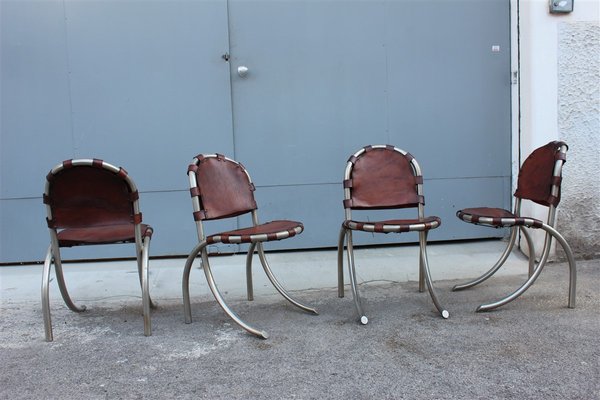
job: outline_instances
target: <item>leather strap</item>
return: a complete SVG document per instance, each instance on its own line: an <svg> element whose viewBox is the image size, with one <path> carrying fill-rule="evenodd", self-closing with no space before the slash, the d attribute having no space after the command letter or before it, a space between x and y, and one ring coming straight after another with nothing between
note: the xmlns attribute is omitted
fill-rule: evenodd
<svg viewBox="0 0 600 400"><path fill-rule="evenodd" d="M193 216L195 221L200 221L205 219L208 218L207 212L205 210L201 210L199 211L193 212Z"/></svg>
<svg viewBox="0 0 600 400"><path fill-rule="evenodd" d="M550 195L547 200L547 202L551 205L556 207L559 204L560 200L558 197Z"/></svg>

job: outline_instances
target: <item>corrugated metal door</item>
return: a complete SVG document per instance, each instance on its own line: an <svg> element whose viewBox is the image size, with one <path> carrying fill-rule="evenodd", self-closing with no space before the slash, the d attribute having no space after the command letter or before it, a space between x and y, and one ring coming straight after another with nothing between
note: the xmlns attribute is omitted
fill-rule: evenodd
<svg viewBox="0 0 600 400"><path fill-rule="evenodd" d="M503 231L487 230L460 223L454 215L458 208L480 204L510 208L510 101L509 0L466 1L247 1L229 0L229 13L235 156L248 167L255 181L263 219L294 218L304 222L307 231L296 240L277 243L270 248L334 246L343 215L341 180L347 157L365 144L392 144L410 151L420 163L424 171L428 213L442 216L444 226L431 234L431 239L440 240L503 235ZM364 235L359 242L398 241L398 237ZM415 235L401 235L403 240L416 241ZM247 75L239 76L238 67L247 67Z"/></svg>

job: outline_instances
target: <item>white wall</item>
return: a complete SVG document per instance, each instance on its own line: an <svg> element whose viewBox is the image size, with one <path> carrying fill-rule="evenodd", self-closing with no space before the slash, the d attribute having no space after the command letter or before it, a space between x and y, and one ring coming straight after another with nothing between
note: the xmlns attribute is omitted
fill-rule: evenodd
<svg viewBox="0 0 600 400"><path fill-rule="evenodd" d="M520 136L519 150L521 163L532 150L552 140L561 139L571 145L563 172L563 200L558 209L558 226L572 246L576 257L586 258L600 255L600 173L600 159L598 155L600 130L599 99L600 73L598 48L600 39L599 27L600 11L600 0L575 0L573 13L567 14L549 14L548 0L519 0L520 51ZM547 209L537 205L524 204L523 213L545 220ZM534 238L538 256L543 244L544 233L536 230ZM584 219L574 217L586 213L587 220L596 219L595 226L586 223L587 234L582 231Z"/></svg>

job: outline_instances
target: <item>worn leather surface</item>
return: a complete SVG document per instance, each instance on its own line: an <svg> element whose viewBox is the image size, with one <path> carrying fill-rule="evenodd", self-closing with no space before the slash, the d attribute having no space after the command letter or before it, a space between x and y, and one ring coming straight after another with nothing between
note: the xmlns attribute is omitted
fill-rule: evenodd
<svg viewBox="0 0 600 400"><path fill-rule="evenodd" d="M474 216L480 217L497 218L513 218L517 217L514 214L507 210L499 208L494 208L481 207L477 208L469 208L458 211L460 212Z"/></svg>
<svg viewBox="0 0 600 400"><path fill-rule="evenodd" d="M203 158L198 164L196 172L197 183L200 193L200 199L201 207L204 212L203 219L208 220L231 217L243 214L257 208L253 193L253 187L242 167L235 163L223 158L211 158Z"/></svg>
<svg viewBox="0 0 600 400"><path fill-rule="evenodd" d="M120 225L100 226L84 228L72 228L63 230L57 233L60 247L68 247L82 245L104 244L115 243L126 243L135 242L134 224L118 224ZM147 225L141 224L142 237L148 236L152 236L152 229Z"/></svg>
<svg viewBox="0 0 600 400"><path fill-rule="evenodd" d="M64 169L52 177L48 198L52 211L52 219L54 228L78 228L124 224L132 224L134 211L128 184L119 175L98 167L84 166L79 166Z"/></svg>
<svg viewBox="0 0 600 400"><path fill-rule="evenodd" d="M393 150L385 148L375 148L362 154L355 161L351 177L352 183L350 208L355 209L378 209L412 207L416 207L420 201L417 193L415 176L409 162L405 156Z"/></svg>
<svg viewBox="0 0 600 400"><path fill-rule="evenodd" d="M560 184L557 198L552 198L551 192L553 181L553 172L557 154L564 143L555 141L547 144L533 151L524 162L519 172L517 188L514 196L524 199L528 199L545 206L552 204L557 205L560 201Z"/></svg>
<svg viewBox="0 0 600 400"><path fill-rule="evenodd" d="M540 228L543 224L543 222L537 219L529 217L519 217L506 210L498 208L470 208L461 210L456 213L457 217L462 220L469 223L486 225L496 227L527 226L535 228ZM488 222L482 222L481 218L487 218L492 220Z"/></svg>
<svg viewBox="0 0 600 400"><path fill-rule="evenodd" d="M242 243L249 243L255 240L254 236L265 235L260 241L271 241L291 237L302 232L304 228L302 223L296 221L282 220L276 220L252 227L244 228L215 234L208 237L206 242L211 243L219 242L228 243L235 237L239 237L239 241ZM286 233L283 235L278 235L278 233Z"/></svg>
<svg viewBox="0 0 600 400"><path fill-rule="evenodd" d="M349 229L365 231L384 232L385 230L389 230L389 232L425 231L437 228L441 225L441 219L435 215L421 219L400 219L396 220L374 221L363 222L359 221L351 220L344 221L344 226ZM421 229L414 229L418 225L423 225ZM395 227L393 231L388 229L393 226ZM375 227L372 230L371 227Z"/></svg>

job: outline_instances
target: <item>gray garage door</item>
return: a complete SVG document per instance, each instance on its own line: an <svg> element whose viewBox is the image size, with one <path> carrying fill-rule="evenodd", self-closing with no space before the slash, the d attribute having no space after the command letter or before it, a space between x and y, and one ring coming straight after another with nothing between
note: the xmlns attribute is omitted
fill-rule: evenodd
<svg viewBox="0 0 600 400"><path fill-rule="evenodd" d="M343 213L340 184L347 157L365 144L392 144L410 151L420 163L424 171L427 211L443 218L443 227L430 234L433 240L443 240L500 235L504 232L471 227L454 217L457 208L482 204L510 207L510 111L509 1L318 1L264 2L230 1L229 11L235 152L252 172L267 219L293 217L303 220L307 231L296 240L277 243L273 247L297 246L314 247L334 245ZM390 236L365 234L357 239L361 244L383 241L416 241L416 235ZM243 78L236 71L241 65L249 70Z"/></svg>
<svg viewBox="0 0 600 400"><path fill-rule="evenodd" d="M410 151L423 166L428 211L443 218L443 226L430 236L434 241L502 235L501 231L480 229L459 223L453 215L458 207L482 204L504 207L510 206L510 116L509 1L233 1L214 1L106 2L84 1L0 1L1 35L0 262L41 260L48 242L41 196L46 172L57 162L72 157L97 157L126 167L140 188L144 218L157 229L151 252L155 255L186 254L196 241L185 172L189 160L198 152L219 152L235 157L248 167L256 184L262 220L291 218L303 221L307 231L296 239L275 244L270 248L334 246L342 216L340 183L346 158L364 144L389 143ZM131 248L76 249L65 253L66 258L131 256ZM246 222L215 223L209 229L229 229ZM384 239L415 241L409 234ZM359 243L373 243L373 236L358 237ZM249 71L243 78L237 70L244 65Z"/></svg>

